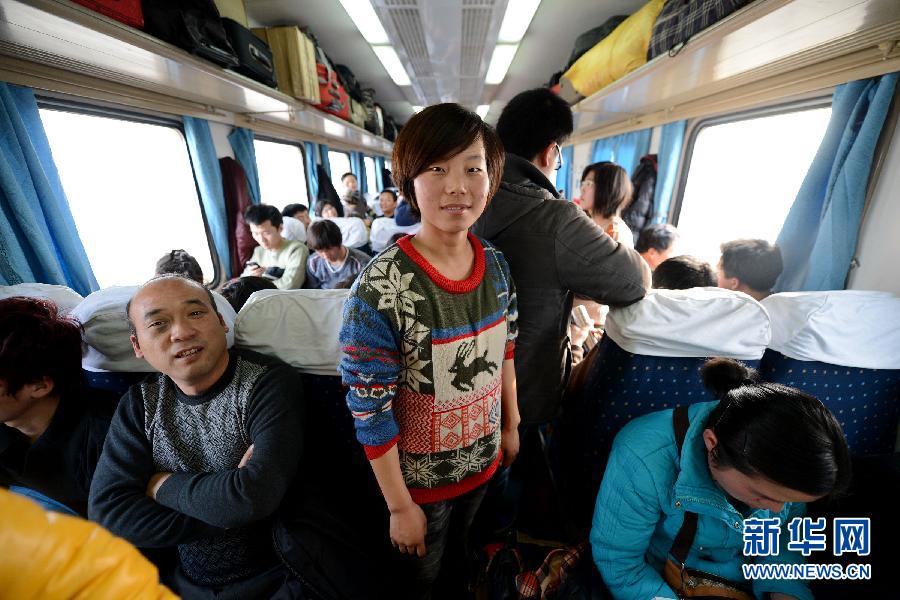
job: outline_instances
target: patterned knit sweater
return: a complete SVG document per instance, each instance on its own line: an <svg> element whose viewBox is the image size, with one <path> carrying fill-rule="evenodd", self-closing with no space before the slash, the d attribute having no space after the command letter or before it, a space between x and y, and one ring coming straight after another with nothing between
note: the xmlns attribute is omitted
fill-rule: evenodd
<svg viewBox="0 0 900 600"><path fill-rule="evenodd" d="M517 313L515 291L505 259L496 249L472 235L468 236L475 253L475 265L469 279L456 281L445 278L414 248L408 235L376 257L360 275L345 306L341 341L345 355L341 365L343 380L351 388L346 399L355 420L357 435L370 459L381 456L397 443L405 482L414 501L421 504L452 498L472 490L489 479L499 464L502 360L513 357Z"/></svg>

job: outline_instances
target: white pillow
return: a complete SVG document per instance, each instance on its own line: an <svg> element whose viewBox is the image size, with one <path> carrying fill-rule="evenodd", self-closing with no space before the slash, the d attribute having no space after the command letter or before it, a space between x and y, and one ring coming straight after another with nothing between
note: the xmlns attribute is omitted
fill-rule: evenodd
<svg viewBox="0 0 900 600"><path fill-rule="evenodd" d="M363 220L358 217L333 217L328 219L337 224L342 233L343 241L343 245L350 247L358 248L365 245L369 240L369 236L368 231Z"/></svg>
<svg viewBox="0 0 900 600"><path fill-rule="evenodd" d="M81 295L73 290L65 286L40 283L22 283L11 286L0 286L0 299L11 297L18 296L46 299L55 303L59 309L61 313L69 313L84 299Z"/></svg>
<svg viewBox="0 0 900 600"><path fill-rule="evenodd" d="M125 314L125 306L140 286L114 286L90 294L72 312L83 324L88 348L82 362L83 368L92 371L138 372L151 372L156 371L143 359L135 356L130 340L130 333ZM226 335L228 348L234 344L234 324L236 315L233 308L218 292L213 292L217 307L229 329Z"/></svg>
<svg viewBox="0 0 900 600"><path fill-rule="evenodd" d="M389 218L384 217L373 220L370 233L370 244L374 253L380 252L386 248L390 243L391 238L395 233L412 234L417 233L421 227L421 223L417 223L407 226L398 226L394 218Z"/></svg>
<svg viewBox="0 0 900 600"><path fill-rule="evenodd" d="M236 344L241 347L274 356L307 373L322 375L338 375L338 368L341 357L341 348L338 339L342 323L343 307L351 291L346 289L328 290L304 290L263 290L253 293L239 312L236 322Z"/></svg>
<svg viewBox="0 0 900 600"><path fill-rule="evenodd" d="M876 369L900 369L900 298L886 292L842 290L837 291L777 293L765 298L762 303L769 313L772 324L771 348L790 358L808 361L818 361L840 366Z"/></svg>
<svg viewBox="0 0 900 600"><path fill-rule="evenodd" d="M715 287L706 287L683 290L654 289L641 301L624 308L612 308L606 319L606 334L626 351L640 355L675 357L703 357L720 356L746 360L753 360L761 358L771 338L769 318L765 310L756 300L745 294Z"/></svg>

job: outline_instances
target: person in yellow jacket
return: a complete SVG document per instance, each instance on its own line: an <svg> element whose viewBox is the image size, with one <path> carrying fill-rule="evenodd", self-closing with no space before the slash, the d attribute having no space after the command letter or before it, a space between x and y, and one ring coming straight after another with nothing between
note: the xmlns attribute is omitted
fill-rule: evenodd
<svg viewBox="0 0 900 600"><path fill-rule="evenodd" d="M46 511L31 501L0 488L0 547L2 551L0 562L0 599L29 600L33 599L50 600L107 598L145 600L161 600L178 598L160 583L157 569L126 541L114 536L96 524L79 518Z"/></svg>

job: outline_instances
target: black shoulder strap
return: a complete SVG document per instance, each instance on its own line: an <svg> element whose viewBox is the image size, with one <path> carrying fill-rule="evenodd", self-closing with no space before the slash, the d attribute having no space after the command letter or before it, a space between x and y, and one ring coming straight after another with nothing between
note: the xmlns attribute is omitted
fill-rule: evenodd
<svg viewBox="0 0 900 600"><path fill-rule="evenodd" d="M691 548L696 534L698 519L697 513L685 510L684 521L673 542L670 553L679 563L683 564ZM673 426L677 450L680 458L689 425L688 406L679 406L673 410Z"/></svg>

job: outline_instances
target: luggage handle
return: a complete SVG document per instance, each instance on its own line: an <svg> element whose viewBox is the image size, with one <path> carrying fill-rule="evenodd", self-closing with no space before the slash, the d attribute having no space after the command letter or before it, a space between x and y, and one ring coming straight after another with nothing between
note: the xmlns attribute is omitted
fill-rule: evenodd
<svg viewBox="0 0 900 600"><path fill-rule="evenodd" d="M249 52L252 57L256 60L264 65L267 70L272 71L273 67L271 59L259 50L258 48L251 44L249 44Z"/></svg>

